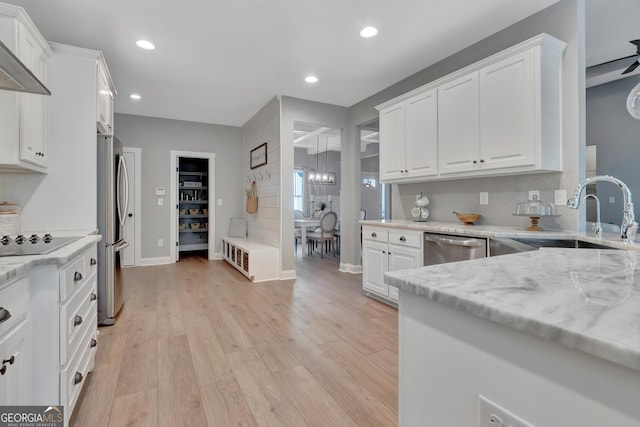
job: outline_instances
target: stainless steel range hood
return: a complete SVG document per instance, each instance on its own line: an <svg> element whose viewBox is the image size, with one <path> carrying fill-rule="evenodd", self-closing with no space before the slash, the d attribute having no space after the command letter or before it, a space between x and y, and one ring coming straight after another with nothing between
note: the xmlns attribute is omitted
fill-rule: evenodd
<svg viewBox="0 0 640 427"><path fill-rule="evenodd" d="M6 45L0 42L0 89L46 95L51 95L51 93L46 87L11 51Z"/></svg>

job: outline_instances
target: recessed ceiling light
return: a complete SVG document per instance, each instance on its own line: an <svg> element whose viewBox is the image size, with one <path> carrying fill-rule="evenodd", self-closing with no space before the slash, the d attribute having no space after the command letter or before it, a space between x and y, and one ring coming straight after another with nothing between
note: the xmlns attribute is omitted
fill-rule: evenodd
<svg viewBox="0 0 640 427"><path fill-rule="evenodd" d="M152 43L146 40L140 40L136 41L136 44L139 48L147 50L153 50L155 49L155 45Z"/></svg>
<svg viewBox="0 0 640 427"><path fill-rule="evenodd" d="M374 27L370 26L366 26L368 27L363 28L360 32L361 37L366 38L370 38L375 36L378 34L378 30Z"/></svg>
<svg viewBox="0 0 640 427"><path fill-rule="evenodd" d="M136 93L132 93L131 95L130 93L130 98L134 100L139 100L141 99L141 95L140 95Z"/></svg>
<svg viewBox="0 0 640 427"><path fill-rule="evenodd" d="M318 82L318 78L316 76L310 75L306 77L305 78L305 82L310 83L314 83Z"/></svg>

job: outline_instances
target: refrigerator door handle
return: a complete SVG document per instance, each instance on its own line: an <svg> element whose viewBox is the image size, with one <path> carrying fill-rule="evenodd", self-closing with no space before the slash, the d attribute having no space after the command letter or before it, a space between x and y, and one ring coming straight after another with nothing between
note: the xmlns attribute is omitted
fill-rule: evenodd
<svg viewBox="0 0 640 427"><path fill-rule="evenodd" d="M128 174L126 164L123 156L120 156L119 161L117 174L118 176L117 183L120 184L122 177L122 182L125 187L121 189L119 188L117 189L118 195L117 206L119 222L121 226L124 226L126 221L126 214L128 210L129 196L129 185ZM122 196L123 192L120 190L124 190L124 199Z"/></svg>
<svg viewBox="0 0 640 427"><path fill-rule="evenodd" d="M117 252L118 252L129 247L129 243L126 241L123 240L115 244L114 245L114 251Z"/></svg>

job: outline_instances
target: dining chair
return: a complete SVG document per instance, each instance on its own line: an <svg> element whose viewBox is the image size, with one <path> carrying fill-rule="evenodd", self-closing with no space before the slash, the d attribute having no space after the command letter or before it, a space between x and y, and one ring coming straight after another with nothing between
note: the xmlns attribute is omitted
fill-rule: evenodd
<svg viewBox="0 0 640 427"><path fill-rule="evenodd" d="M317 242L319 247L321 248L321 257L323 257L324 252L323 248L324 242L330 241L334 258L335 256L335 241L334 232L337 222L337 214L331 210L322 215L320 222L320 231L318 232L307 233L307 247L309 256L312 256L312 245Z"/></svg>
<svg viewBox="0 0 640 427"><path fill-rule="evenodd" d="M299 240L301 240L302 236L302 232L300 227L294 225L294 249L297 256L297 245ZM294 210L294 219L303 219L304 217L304 213L300 210L295 209L297 210Z"/></svg>

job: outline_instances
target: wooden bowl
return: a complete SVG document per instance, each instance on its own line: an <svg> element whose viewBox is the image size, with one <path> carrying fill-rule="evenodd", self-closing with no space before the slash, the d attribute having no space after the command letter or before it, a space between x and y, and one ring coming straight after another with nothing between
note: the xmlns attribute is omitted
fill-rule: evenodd
<svg viewBox="0 0 640 427"><path fill-rule="evenodd" d="M465 225L472 225L480 219L481 215L479 214L456 213L457 218Z"/></svg>

